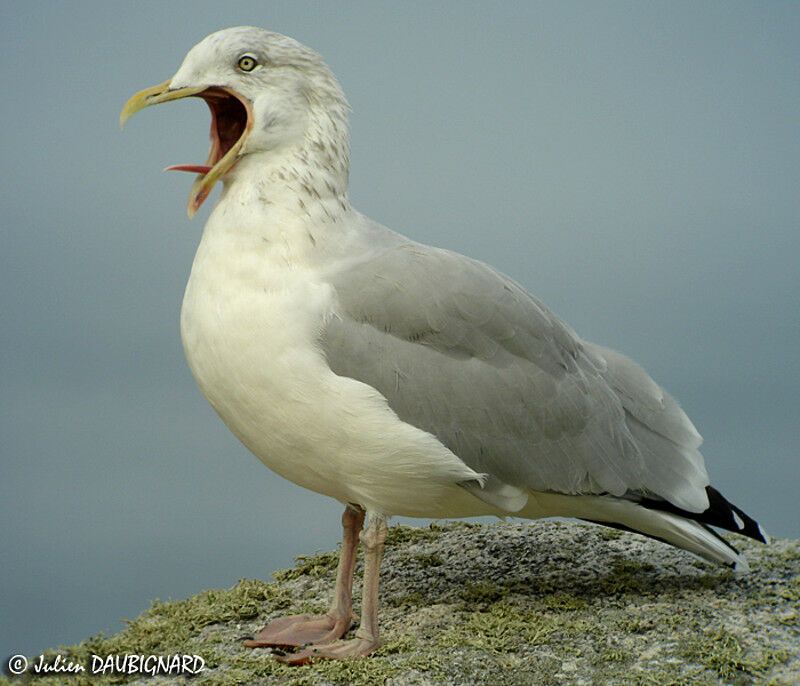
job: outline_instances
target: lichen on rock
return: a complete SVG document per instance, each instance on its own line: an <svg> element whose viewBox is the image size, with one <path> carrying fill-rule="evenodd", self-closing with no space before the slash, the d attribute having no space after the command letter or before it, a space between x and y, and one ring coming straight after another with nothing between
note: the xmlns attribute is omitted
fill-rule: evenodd
<svg viewBox="0 0 800 686"><path fill-rule="evenodd" d="M779 539L767 547L737 538L754 571L743 577L698 561L686 553L642 537L579 523L544 521L484 526L461 522L437 523L425 528L391 527L382 571L380 612L383 646L374 656L358 661L320 661L303 667L288 667L275 661L266 650L243 648L240 640L276 616L300 612L324 612L330 602L336 570L336 554L329 553L299 558L296 568L275 573L272 582L242 580L228 590L208 590L182 601L154 604L117 635L90 638L79 645L52 651L82 661L92 654L137 653L186 653L202 655L208 669L194 678L123 676L16 679L8 683L109 684L219 686L270 684L302 685L553 684L800 684L800 543Z"/></svg>

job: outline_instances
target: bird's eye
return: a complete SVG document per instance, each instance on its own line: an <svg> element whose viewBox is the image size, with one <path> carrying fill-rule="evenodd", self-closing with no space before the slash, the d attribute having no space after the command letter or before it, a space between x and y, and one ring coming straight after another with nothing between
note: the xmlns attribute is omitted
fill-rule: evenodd
<svg viewBox="0 0 800 686"><path fill-rule="evenodd" d="M239 69L245 72L249 72L253 70L258 64L255 58L248 55L244 55L238 60L237 65Z"/></svg>

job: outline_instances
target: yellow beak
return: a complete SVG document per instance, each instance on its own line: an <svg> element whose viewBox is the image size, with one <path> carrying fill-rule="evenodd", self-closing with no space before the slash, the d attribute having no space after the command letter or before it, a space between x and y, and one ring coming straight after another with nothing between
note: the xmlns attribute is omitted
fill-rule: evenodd
<svg viewBox="0 0 800 686"><path fill-rule="evenodd" d="M121 130L124 130L125 125L130 118L137 112L149 106L154 105L195 95L206 89L206 87L191 87L169 90L169 80L164 83L142 90L130 98L123 108L120 115L120 124Z"/></svg>
<svg viewBox="0 0 800 686"><path fill-rule="evenodd" d="M210 88L206 86L170 89L168 81L156 86L142 90L129 99L120 113L120 125L122 130L131 116L145 107L197 95L205 91L222 91L237 98L243 105L247 113L247 121L241 136L221 157L217 156L218 143L209 155L208 164L213 166L205 173L198 174L192 186L187 206L187 211L189 218L193 217L216 183L235 163L246 138L252 126L252 110L247 102L231 90L226 88Z"/></svg>

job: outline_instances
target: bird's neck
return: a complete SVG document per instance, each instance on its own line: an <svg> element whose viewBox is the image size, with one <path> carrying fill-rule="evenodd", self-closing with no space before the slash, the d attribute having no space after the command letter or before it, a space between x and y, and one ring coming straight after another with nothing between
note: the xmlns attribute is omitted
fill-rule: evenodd
<svg viewBox="0 0 800 686"><path fill-rule="evenodd" d="M348 188L349 178L349 138L345 105L339 107L310 107L307 125L301 138L276 148L250 152L244 156L224 179L226 187L225 195L232 191L237 197L237 201L256 202L265 207L272 206L284 212L294 213L316 222L335 221L341 214L350 211Z"/></svg>
<svg viewBox="0 0 800 686"><path fill-rule="evenodd" d="M311 117L301 142L280 148L247 153L224 178L224 190L205 228L204 237L213 244L234 244L245 250L281 252L280 261L289 264L307 264L327 260L339 252L338 246L345 238L347 219L355 212L350 205L348 193L349 146L345 116L336 117L335 112L323 117Z"/></svg>

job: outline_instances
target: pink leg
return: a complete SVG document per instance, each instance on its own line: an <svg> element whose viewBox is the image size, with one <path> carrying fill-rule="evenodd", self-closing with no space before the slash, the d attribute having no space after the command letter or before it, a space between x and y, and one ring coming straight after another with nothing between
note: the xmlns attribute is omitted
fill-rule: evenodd
<svg viewBox="0 0 800 686"><path fill-rule="evenodd" d="M242 644L248 647L281 647L288 648L306 645L310 643L319 644L331 643L345 634L357 619L352 610L352 587L356 555L359 543L359 536L364 520L364 511L347 507L342 517L343 533L342 548L338 565L334 602L330 611L324 615L295 615L276 619L264 628L251 640L245 640Z"/></svg>
<svg viewBox="0 0 800 686"><path fill-rule="evenodd" d="M293 665L305 664L317 658L356 658L368 655L381 646L378 624L378 594L380 566L387 532L385 516L370 513L368 526L361 534L361 540L365 549L365 559L364 580L362 594L362 613L361 624L354 639L326 644L318 643L306 647L299 651L277 656L280 661Z"/></svg>

